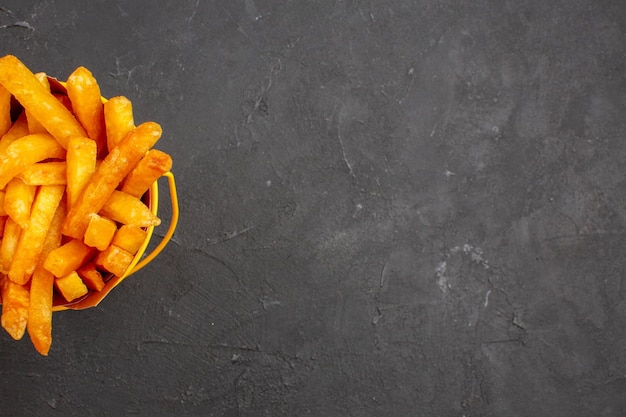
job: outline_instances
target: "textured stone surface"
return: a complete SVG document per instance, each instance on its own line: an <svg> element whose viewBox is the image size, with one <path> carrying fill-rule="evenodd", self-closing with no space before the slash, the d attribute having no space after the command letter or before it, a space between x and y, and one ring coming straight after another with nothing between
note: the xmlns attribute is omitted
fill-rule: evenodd
<svg viewBox="0 0 626 417"><path fill-rule="evenodd" d="M137 121L157 120L166 132L158 147L173 154L182 218L172 242L154 262L118 287L97 309L55 314L52 350L48 358L39 358L28 340L13 342L4 332L0 337L0 414L31 416L426 416L449 417L492 416L623 416L626 412L625 174L626 92L626 7L615 1L277 1L182 1L166 3L106 1L4 1L0 14L2 53L15 53L33 69L64 78L79 64L93 70L106 96L124 95L133 100ZM160 214L169 218L166 196Z"/></svg>

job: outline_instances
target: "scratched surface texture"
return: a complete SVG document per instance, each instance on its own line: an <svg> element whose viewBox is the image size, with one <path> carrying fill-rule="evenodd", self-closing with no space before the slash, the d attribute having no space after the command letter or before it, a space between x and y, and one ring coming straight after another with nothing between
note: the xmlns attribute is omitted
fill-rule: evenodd
<svg viewBox="0 0 626 417"><path fill-rule="evenodd" d="M154 262L117 288L97 309L56 314L50 357L39 357L27 338L17 343L0 332L0 416L390 416L483 417L626 416L626 144L626 5L609 0L502 1L420 0L314 1L261 0L148 2L11 0L0 2L0 54L15 53L33 69L63 78L81 64L93 71L105 96L125 95L134 102L136 121L157 120L166 131L158 147L173 154L181 204L181 220L172 242ZM163 184L162 218L169 219L167 187Z"/></svg>

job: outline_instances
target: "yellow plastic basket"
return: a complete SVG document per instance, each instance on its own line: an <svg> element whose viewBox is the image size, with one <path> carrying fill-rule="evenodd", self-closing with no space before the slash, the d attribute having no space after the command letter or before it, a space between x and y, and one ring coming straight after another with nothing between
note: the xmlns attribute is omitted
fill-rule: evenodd
<svg viewBox="0 0 626 417"><path fill-rule="evenodd" d="M103 289L99 291L91 291L82 298L68 302L58 295L53 301L53 311L71 310L79 310L97 306L109 293L113 289L125 279L140 270L154 259L165 247L171 239L175 231L178 221L179 215L178 200L174 176L171 172L167 172L162 176L167 178L170 195L171 206L172 212L169 227L161 240L151 252L147 256L145 253L150 242L154 231L154 226L146 228L147 236L126 271L122 276L109 275L104 277L105 281L105 285ZM143 197L144 202L146 203L154 215L158 214L159 197L158 186L158 181L155 181ZM65 93L65 83L49 76L51 90ZM102 98L103 102L107 102L107 98Z"/></svg>
<svg viewBox="0 0 626 417"><path fill-rule="evenodd" d="M60 311L69 309L78 310L94 307L98 305L108 294L111 290L121 283L126 278L140 270L148 264L164 249L171 239L175 231L178 221L179 215L178 200L174 176L170 171L163 175L168 181L168 185L170 193L171 209L172 210L170 223L166 232L161 240L157 245L149 254L144 255L151 240L155 226L152 226L146 229L147 234L143 243L125 273L121 276L117 276L111 275L104 277L106 282L104 288L99 291L91 291L86 295L80 299L68 303L60 297L56 298L53 302L53 311ZM153 214L157 215L159 199L158 182L155 181L144 197Z"/></svg>

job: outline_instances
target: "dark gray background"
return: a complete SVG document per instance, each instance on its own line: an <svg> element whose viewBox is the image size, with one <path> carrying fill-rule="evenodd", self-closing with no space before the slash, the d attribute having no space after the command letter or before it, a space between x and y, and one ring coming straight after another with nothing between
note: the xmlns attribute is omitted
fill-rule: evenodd
<svg viewBox="0 0 626 417"><path fill-rule="evenodd" d="M327 1L11 1L0 3L0 52L16 54L32 69L65 78L78 65L89 67L100 82L104 96L125 95L134 102L136 121L157 120L166 132L157 147L173 154L181 206L180 226L166 252L115 290L97 309L54 314L53 346L48 358L39 357L27 338L18 343L0 333L0 415L7 416L467 416L626 416L625 140L626 126L626 7L622 1L565 0L549 1ZM169 218L167 191L162 191L161 217Z"/></svg>

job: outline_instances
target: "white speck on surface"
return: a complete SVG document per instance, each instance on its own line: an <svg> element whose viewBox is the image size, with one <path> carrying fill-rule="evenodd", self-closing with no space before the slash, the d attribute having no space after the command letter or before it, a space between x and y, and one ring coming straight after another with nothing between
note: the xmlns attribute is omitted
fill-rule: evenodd
<svg viewBox="0 0 626 417"><path fill-rule="evenodd" d="M490 291L489 289L485 295L484 307L486 308L488 306L489 302L489 297L491 293L491 289Z"/></svg>
<svg viewBox="0 0 626 417"><path fill-rule="evenodd" d="M266 182L266 186L269 187L273 186L272 185L272 181L271 180L267 180Z"/></svg>
<svg viewBox="0 0 626 417"><path fill-rule="evenodd" d="M447 169L444 172L445 177L449 179L452 176L456 175L455 173Z"/></svg>
<svg viewBox="0 0 626 417"><path fill-rule="evenodd" d="M488 261L483 258L483 250L479 247L474 246L469 244L464 244L462 247L458 246L455 247L450 250L450 254L455 254L461 252L465 254L470 256L471 260L481 266L485 269L489 269L490 267Z"/></svg>
<svg viewBox="0 0 626 417"><path fill-rule="evenodd" d="M447 261L443 261L438 263L435 269L437 280L437 284L442 292L446 293L449 287L447 275L446 276L447 268Z"/></svg>

